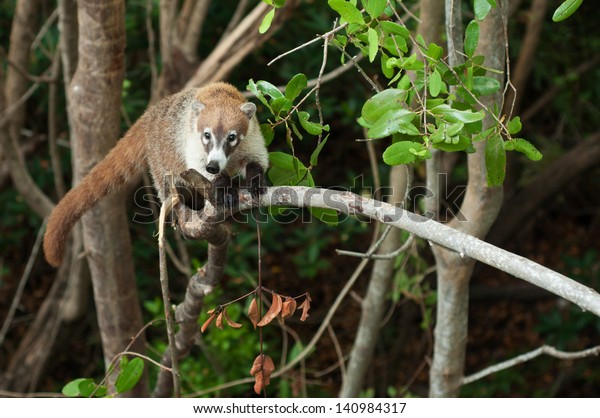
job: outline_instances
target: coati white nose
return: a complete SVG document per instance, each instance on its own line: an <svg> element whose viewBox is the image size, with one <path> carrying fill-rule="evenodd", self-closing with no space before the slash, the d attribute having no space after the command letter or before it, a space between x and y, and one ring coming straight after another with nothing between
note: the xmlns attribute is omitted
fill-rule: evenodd
<svg viewBox="0 0 600 418"><path fill-rule="evenodd" d="M211 174L218 174L220 171L219 164L217 161L213 160L208 163L206 167L206 171Z"/></svg>

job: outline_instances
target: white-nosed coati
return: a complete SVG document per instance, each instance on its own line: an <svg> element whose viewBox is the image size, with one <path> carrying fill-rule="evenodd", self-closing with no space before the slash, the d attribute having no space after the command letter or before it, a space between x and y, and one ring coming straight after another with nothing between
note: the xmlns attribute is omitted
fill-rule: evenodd
<svg viewBox="0 0 600 418"><path fill-rule="evenodd" d="M255 116L256 106L246 100L238 90L230 84L219 82L197 89L189 89L168 97L148 109L101 162L97 164L81 182L66 194L50 215L44 238L44 250L47 261L55 267L61 263L70 230L83 214L105 196L114 191L148 166L161 201L165 201L170 192L168 180L173 177L176 185L185 186L185 181L178 175L188 169L195 169L214 183L217 204L235 205L238 191L230 187L232 176L243 174L254 198L265 192L264 173L268 165L268 156L264 139Z"/></svg>

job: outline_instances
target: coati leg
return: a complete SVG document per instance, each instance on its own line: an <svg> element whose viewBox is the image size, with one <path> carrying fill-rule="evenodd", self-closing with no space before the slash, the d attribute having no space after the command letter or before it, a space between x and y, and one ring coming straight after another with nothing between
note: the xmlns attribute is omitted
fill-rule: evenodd
<svg viewBox="0 0 600 418"><path fill-rule="evenodd" d="M246 186L250 191L253 199L256 200L258 199L260 195L266 193L266 183L263 169L261 165L255 162L249 162L246 167Z"/></svg>
<svg viewBox="0 0 600 418"><path fill-rule="evenodd" d="M217 208L224 207L225 209L234 210L239 204L238 188L233 185L231 177L224 172L223 172L213 179L213 189L215 205Z"/></svg>

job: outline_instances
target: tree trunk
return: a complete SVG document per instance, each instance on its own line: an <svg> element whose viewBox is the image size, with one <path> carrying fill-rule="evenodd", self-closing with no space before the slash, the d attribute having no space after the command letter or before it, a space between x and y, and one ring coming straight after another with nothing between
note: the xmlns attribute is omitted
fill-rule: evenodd
<svg viewBox="0 0 600 418"><path fill-rule="evenodd" d="M375 260L366 295L362 303L362 313L357 333L347 369L347 379L341 384L340 397L358 397L371 364L374 351L379 335L381 321L384 315L385 301L394 271L393 266L396 259ZM418 32L428 42L435 42L440 37L443 0L421 0L420 7L421 12L420 17L421 21ZM388 202L397 205L402 205L408 185L408 171L405 165L392 166L389 179L393 194L389 197ZM377 253L384 254L392 252L398 248L400 244L401 230L393 229L389 233Z"/></svg>
<svg viewBox="0 0 600 418"><path fill-rule="evenodd" d="M435 246L434 251L437 266L438 298L433 359L430 375L430 397L447 397L458 396L462 382L468 331L468 310L469 282L475 261L459 253ZM498 214L502 200L502 187L487 188L485 157L485 143L475 143L477 152L469 155L468 163L469 177L465 198L460 210L467 220L462 222L454 218L449 224L456 229L479 238L484 238ZM486 67L504 72L506 59L504 42L507 16L507 0L500 0L480 25L480 36L477 54L486 56ZM492 109L494 103L500 105L502 101L502 88L496 94L482 98L482 103ZM489 72L488 76L498 78L502 85L504 79L503 74ZM486 118L483 123L485 130L492 122Z"/></svg>
<svg viewBox="0 0 600 418"><path fill-rule="evenodd" d="M124 19L124 0L114 0L103 2L80 0L78 4L79 40L78 65L68 90L72 136L74 172L82 177L114 147L119 134L119 124L121 89L124 75L124 56L125 42ZM82 218L84 244L91 273L99 326L103 347L105 363L107 368L113 358L127 346L143 325L136 287L126 213L122 195L118 194L103 200ZM140 396L148 396L147 380L143 379L129 394ZM132 349L139 352L144 352L144 338L138 338Z"/></svg>

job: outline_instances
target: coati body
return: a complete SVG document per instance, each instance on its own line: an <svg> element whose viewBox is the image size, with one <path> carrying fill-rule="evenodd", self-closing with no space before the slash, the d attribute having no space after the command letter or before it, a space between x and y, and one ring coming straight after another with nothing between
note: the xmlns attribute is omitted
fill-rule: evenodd
<svg viewBox="0 0 600 418"><path fill-rule="evenodd" d="M246 100L236 88L229 84L218 82L199 89L189 89L168 97L148 109L101 162L97 164L81 182L66 194L50 215L44 239L44 250L47 261L54 266L58 266L62 260L69 232L82 215L102 198L112 193L148 166L161 201L165 200L170 192L171 179L175 180L175 185L186 186L185 181L178 175L186 170L193 168L212 181L221 193L217 199L218 204L226 203L228 197L221 188L229 186L232 176L243 174L254 198L265 192L264 173L268 165L268 155L263 137L255 116L256 106ZM230 193L238 193L233 188Z"/></svg>

